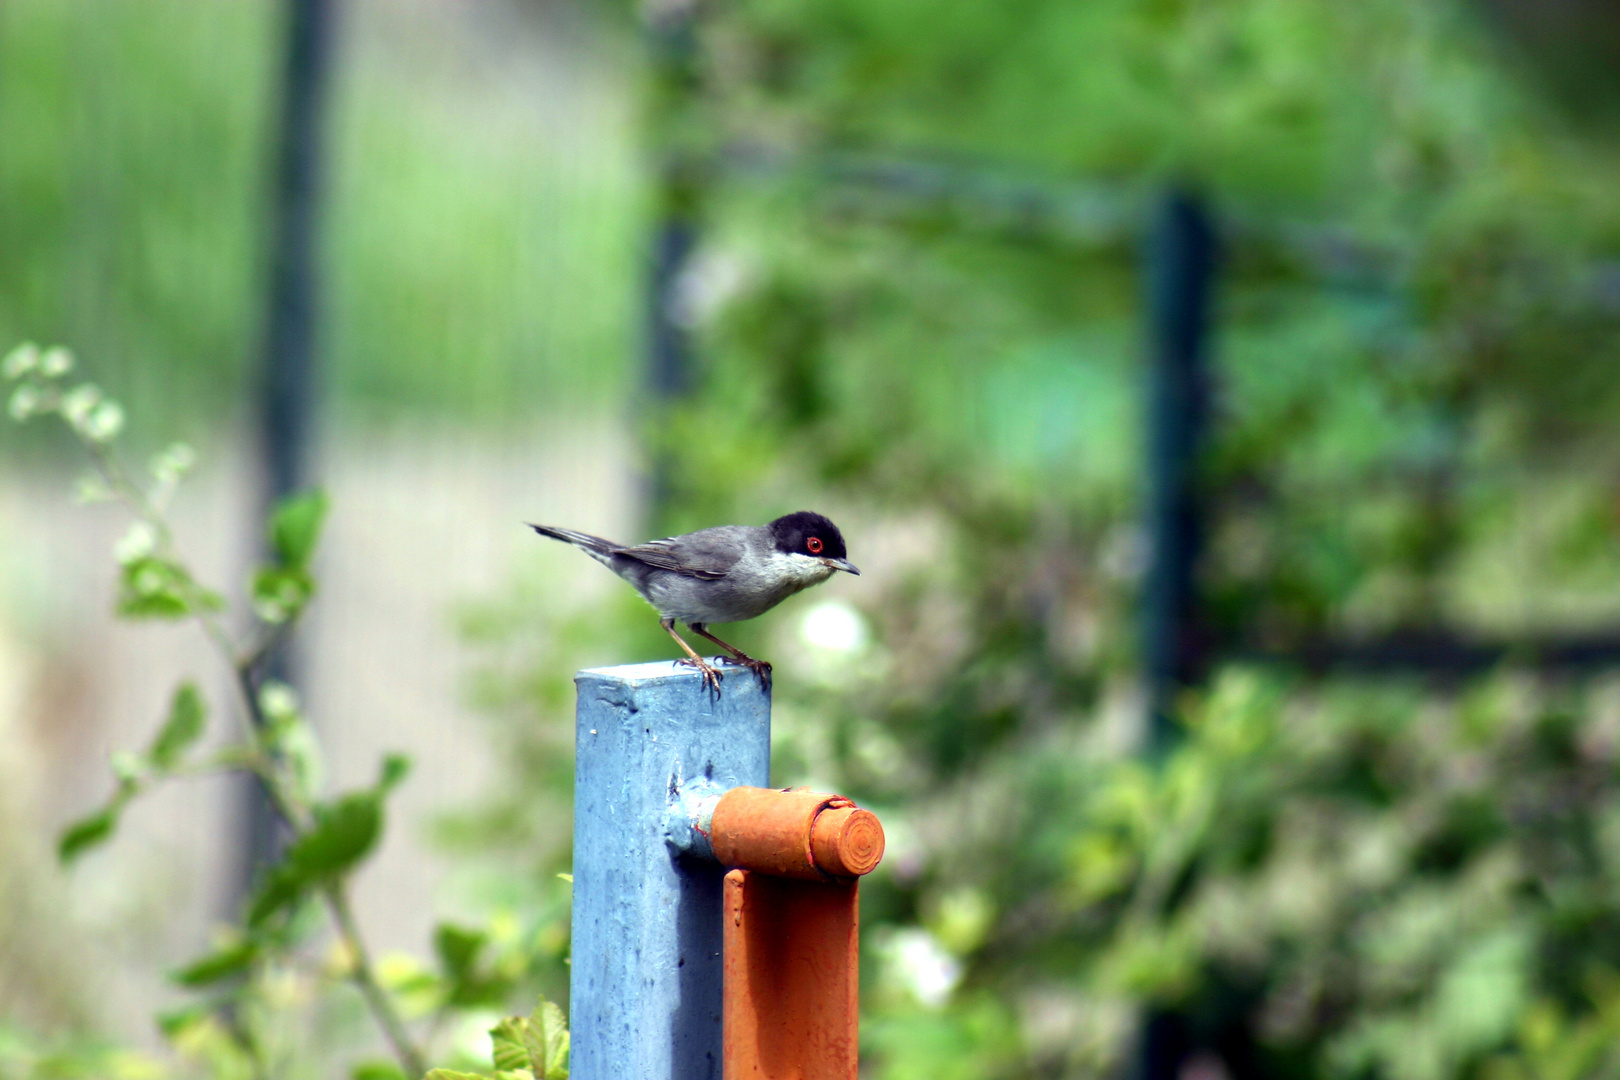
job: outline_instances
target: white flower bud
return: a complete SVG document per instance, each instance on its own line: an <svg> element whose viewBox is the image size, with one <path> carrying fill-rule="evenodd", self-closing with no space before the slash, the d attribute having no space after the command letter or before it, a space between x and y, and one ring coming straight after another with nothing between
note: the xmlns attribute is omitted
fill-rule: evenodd
<svg viewBox="0 0 1620 1080"><path fill-rule="evenodd" d="M75 489L75 500L82 504L88 504L108 501L114 497L114 493L100 475L90 474L80 478L77 482Z"/></svg>
<svg viewBox="0 0 1620 1080"><path fill-rule="evenodd" d="M193 467L196 462L196 453L188 444L181 442L172 444L152 459L151 467L154 477L161 483L172 484Z"/></svg>
<svg viewBox="0 0 1620 1080"><path fill-rule="evenodd" d="M39 360L39 350L33 342L25 342L12 349L0 364L0 369L7 379L17 379L35 369Z"/></svg>
<svg viewBox="0 0 1620 1080"><path fill-rule="evenodd" d="M117 402L108 400L101 403L90 414L83 425L84 435L97 442L107 442L116 437L124 425L125 419L123 409Z"/></svg>
<svg viewBox="0 0 1620 1080"><path fill-rule="evenodd" d="M45 351L38 359L38 369L41 375L47 378L57 378L63 376L73 369L74 365L73 355L66 347L56 346Z"/></svg>
<svg viewBox="0 0 1620 1080"><path fill-rule="evenodd" d="M60 410L69 423L81 431L91 412L102 401L102 393L94 384L85 383L75 388L66 394L61 401Z"/></svg>
<svg viewBox="0 0 1620 1080"><path fill-rule="evenodd" d="M115 557L121 565L127 565L147 556L155 550L157 542L157 533L151 524L145 521L136 521L130 527L124 536L116 545L114 551Z"/></svg>
<svg viewBox="0 0 1620 1080"><path fill-rule="evenodd" d="M12 418L20 422L26 420L38 410L41 403L41 394L37 386L30 383L24 383L16 388L9 399L8 410Z"/></svg>
<svg viewBox="0 0 1620 1080"><path fill-rule="evenodd" d="M263 684L259 692L260 707L267 717L273 720L284 720L296 717L299 705L296 693L286 683L271 679Z"/></svg>

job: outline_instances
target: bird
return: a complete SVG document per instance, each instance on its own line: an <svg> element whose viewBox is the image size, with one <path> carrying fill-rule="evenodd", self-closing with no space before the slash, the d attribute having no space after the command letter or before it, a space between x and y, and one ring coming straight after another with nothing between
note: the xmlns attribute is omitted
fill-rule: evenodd
<svg viewBox="0 0 1620 1080"><path fill-rule="evenodd" d="M709 624L740 622L760 616L791 596L842 572L857 576L861 573L848 559L844 538L836 525L823 514L797 510L761 526L725 525L629 546L567 528L527 523L537 534L574 545L627 581L658 613L661 625L687 655L677 662L698 669L707 687L718 695L722 673L692 649L674 628L677 620L730 655L717 658L752 670L767 689L770 684L771 664L748 656L708 631Z"/></svg>

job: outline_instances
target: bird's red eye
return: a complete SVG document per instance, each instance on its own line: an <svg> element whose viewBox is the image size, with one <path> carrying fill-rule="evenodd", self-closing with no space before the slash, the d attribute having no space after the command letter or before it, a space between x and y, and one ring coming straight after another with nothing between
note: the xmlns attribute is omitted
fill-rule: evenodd
<svg viewBox="0 0 1620 1080"><path fill-rule="evenodd" d="M823 543L820 538L812 536L807 540L806 545L808 551L812 554L820 554L823 549Z"/></svg>

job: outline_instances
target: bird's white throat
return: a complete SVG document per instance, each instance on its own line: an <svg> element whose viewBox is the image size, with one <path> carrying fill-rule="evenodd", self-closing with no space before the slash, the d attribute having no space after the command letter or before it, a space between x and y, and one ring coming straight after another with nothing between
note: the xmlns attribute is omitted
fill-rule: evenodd
<svg viewBox="0 0 1620 1080"><path fill-rule="evenodd" d="M818 584L828 579L835 571L820 558L798 553L783 553L778 551L770 554L764 561L767 574L779 580L791 581L795 592Z"/></svg>

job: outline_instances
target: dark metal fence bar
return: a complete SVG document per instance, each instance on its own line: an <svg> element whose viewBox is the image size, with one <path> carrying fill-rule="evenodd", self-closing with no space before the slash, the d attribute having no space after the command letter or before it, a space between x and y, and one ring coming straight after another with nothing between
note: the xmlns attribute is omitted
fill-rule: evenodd
<svg viewBox="0 0 1620 1080"><path fill-rule="evenodd" d="M270 506L308 484L309 454L317 377L318 254L323 132L336 0L288 0L280 112L268 222L268 292L260 384L260 421L264 505ZM265 795L256 784L245 788L245 863L241 877L245 889L255 873L271 858L278 844L277 821ZM284 681L292 681L292 663L284 651L271 659L269 674Z"/></svg>

